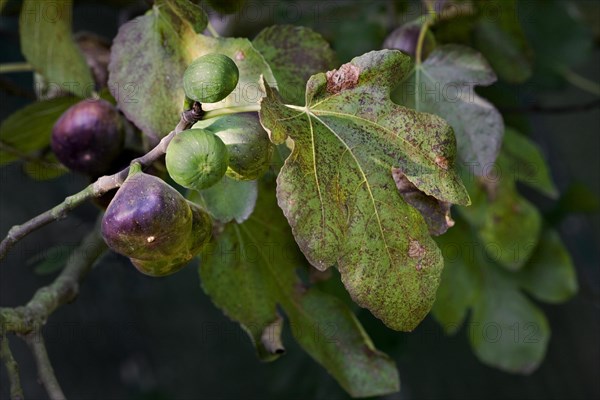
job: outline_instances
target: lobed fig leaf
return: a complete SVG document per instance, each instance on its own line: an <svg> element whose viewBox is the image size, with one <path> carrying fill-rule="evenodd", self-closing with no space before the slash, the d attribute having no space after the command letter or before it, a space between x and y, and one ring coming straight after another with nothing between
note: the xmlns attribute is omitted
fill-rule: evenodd
<svg viewBox="0 0 600 400"><path fill-rule="evenodd" d="M263 85L266 95L262 100L260 118L274 143L283 143L288 136L294 143L292 152L279 173L277 191L278 202L292 228L296 241L311 264L322 270L337 264L346 287L356 302L369 310L391 328L398 330L412 330L429 311L433 303L443 263L441 253L429 235L428 228L420 213L405 201L395 187L391 168L401 169L405 177L421 191L442 201L458 204L469 204L469 198L454 168L456 148L452 128L438 116L418 112L394 104L389 97L390 89L410 71L410 58L395 49L369 52L336 70L312 76L306 86L306 107L283 105L278 94L267 84Z"/></svg>
<svg viewBox="0 0 600 400"><path fill-rule="evenodd" d="M221 139L209 131L198 129L189 129L178 134L169 144L166 155L166 164L167 170L174 181L183 186L190 189L201 190L216 184L223 176L227 170L229 157L227 148Z"/></svg>

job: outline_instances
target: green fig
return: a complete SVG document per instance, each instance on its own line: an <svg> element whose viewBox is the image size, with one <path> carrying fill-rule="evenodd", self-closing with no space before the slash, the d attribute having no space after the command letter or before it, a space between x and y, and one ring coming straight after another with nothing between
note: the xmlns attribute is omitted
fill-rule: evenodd
<svg viewBox="0 0 600 400"><path fill-rule="evenodd" d="M194 127L200 127L213 133L221 139L227 147L229 155L229 162L226 174L231 177L238 180L254 180L260 178L269 168L274 148L270 141L267 133L260 124L257 113L238 113L198 122Z"/></svg>
<svg viewBox="0 0 600 400"><path fill-rule="evenodd" d="M168 146L166 154L166 166L169 174L175 182L189 189L201 190L210 187L219 181L227 170L229 157L227 148L221 139L209 131L200 129L191 129L182 132L175 136Z"/></svg>
<svg viewBox="0 0 600 400"><path fill-rule="evenodd" d="M211 53L198 58L191 63L184 73L183 80L183 85L186 96L190 99L203 103L213 103L221 101L226 97L234 90L238 83L239 77L239 71L237 66L232 59L222 54L215 53Z"/></svg>

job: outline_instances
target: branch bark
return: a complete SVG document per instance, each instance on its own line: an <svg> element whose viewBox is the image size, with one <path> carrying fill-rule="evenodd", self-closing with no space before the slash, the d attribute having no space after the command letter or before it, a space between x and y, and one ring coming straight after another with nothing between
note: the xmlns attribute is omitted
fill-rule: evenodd
<svg viewBox="0 0 600 400"><path fill-rule="evenodd" d="M21 225L16 225L11 228L5 238L0 243L0 261L4 258L12 246L20 240L32 232L52 222L66 217L67 213L80 205L87 200L94 197L98 197L111 190L117 188L124 182L128 175L129 171L129 166L118 173L108 176L101 177L81 191L73 195L66 198L63 202L51 209L35 217ZM200 103L194 102L191 109L186 111L181 114L181 118L175 129L162 139L157 146L141 157L132 160L132 163L138 163L145 167L147 167L153 163L161 156L166 153L168 145L175 135L182 131L190 128L193 124L201 119L204 114Z"/></svg>
<svg viewBox="0 0 600 400"><path fill-rule="evenodd" d="M10 396L11 400L23 400L24 398L23 392L20 381L19 370L18 364L15 360L10 348L8 338L4 332L2 331L0 347L0 357L3 361L6 367L7 372L10 384Z"/></svg>
<svg viewBox="0 0 600 400"><path fill-rule="evenodd" d="M105 243L100 233L100 228L98 224L84 239L77 249L72 253L68 259L65 267L52 284L45 287L40 288L26 305L13 308L0 308L0 319L3 331L26 335L41 329L50 315L60 306L74 300L78 293L80 283L90 271L93 264L107 248Z"/></svg>
<svg viewBox="0 0 600 400"><path fill-rule="evenodd" d="M46 390L50 399L53 400L67 400L59 384L48 356L43 336L37 332L33 332L24 337L25 340L32 352L37 366L39 378Z"/></svg>

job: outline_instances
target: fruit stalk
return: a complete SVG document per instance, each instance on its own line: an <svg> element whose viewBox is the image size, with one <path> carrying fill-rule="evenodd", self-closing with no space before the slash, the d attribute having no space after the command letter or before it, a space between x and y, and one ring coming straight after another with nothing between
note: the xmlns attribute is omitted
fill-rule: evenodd
<svg viewBox="0 0 600 400"><path fill-rule="evenodd" d="M60 204L31 219L23 224L13 226L9 231L6 237L0 243L0 261L4 258L12 246L30 233L54 221L64 218L68 212L75 208L87 200L94 197L100 197L105 193L120 186L125 180L130 172L128 167L112 175L101 177L81 191L73 195L68 197ZM203 117L204 113L200 103L194 102L191 109L183 112L180 120L175 129L162 139L157 146L141 157L132 160L131 164L138 163L145 167L149 166L153 163L160 157L165 154L169 143L179 132L190 128Z"/></svg>

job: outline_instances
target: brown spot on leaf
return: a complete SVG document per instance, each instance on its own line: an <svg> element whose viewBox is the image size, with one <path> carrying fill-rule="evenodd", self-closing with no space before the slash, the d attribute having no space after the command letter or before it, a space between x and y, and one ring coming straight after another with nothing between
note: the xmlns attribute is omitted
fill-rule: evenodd
<svg viewBox="0 0 600 400"><path fill-rule="evenodd" d="M418 258L422 257L425 253L425 249L418 241L414 240L410 240L408 252L409 257L414 258Z"/></svg>
<svg viewBox="0 0 600 400"><path fill-rule="evenodd" d="M447 158L439 155L435 157L435 163L440 167L445 170L447 170L449 166L449 162Z"/></svg>
<svg viewBox="0 0 600 400"><path fill-rule="evenodd" d="M333 94L339 93L343 90L354 88L358 83L360 71L359 68L350 63L342 65L339 69L326 72L327 84L327 92Z"/></svg>

